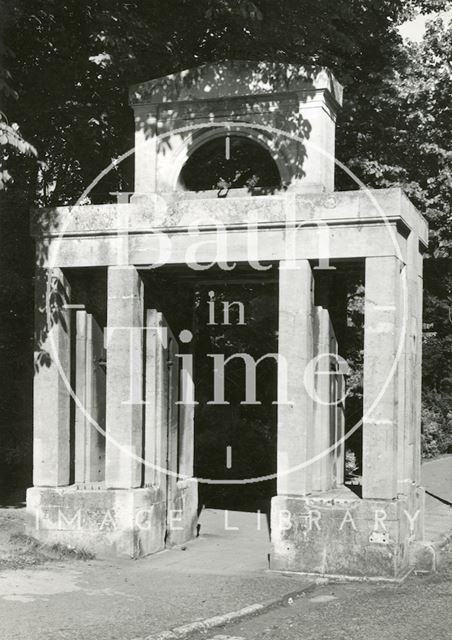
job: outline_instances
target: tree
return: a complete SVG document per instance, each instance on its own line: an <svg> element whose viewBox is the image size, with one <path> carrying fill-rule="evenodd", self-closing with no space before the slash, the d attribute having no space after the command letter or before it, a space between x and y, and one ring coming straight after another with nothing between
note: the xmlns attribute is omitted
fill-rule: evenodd
<svg viewBox="0 0 452 640"><path fill-rule="evenodd" d="M346 121L344 134L340 139L340 149L346 162L367 185L377 187L402 186L409 197L428 220L430 229L429 247L424 264L425 278L423 382L424 388L424 428L428 433L429 451L443 452L452 448L452 434L450 392L452 380L452 233L451 229L452 209L452 109L449 96L452 90L452 24L446 25L440 17L428 22L424 39L419 44L413 43L399 53L392 70L386 76L380 93L372 99L375 116L369 118L367 128L362 120L363 111L358 125L352 117Z"/></svg>
<svg viewBox="0 0 452 640"><path fill-rule="evenodd" d="M10 15L6 41L10 51L15 51L15 58L8 58L8 66L21 100L7 104L14 121L19 122L24 135L38 150L43 165L38 173L37 204L72 203L100 169L132 145L130 111L127 104L127 88L129 84L198 64L227 58L281 60L329 66L346 86L346 121L356 113L355 121L368 123L373 110L374 99L399 53L401 42L395 27L416 8L440 7L443 2L407 2L403 0L287 0L277 3L271 0L170 0L163 5L156 0L147 1L59 0L4 0ZM130 188L131 168L120 167L92 197L104 200L114 181L121 188Z"/></svg>
<svg viewBox="0 0 452 640"><path fill-rule="evenodd" d="M34 147L24 140L19 131L19 125L15 122L10 124L6 115L2 110L4 98L10 98L17 99L19 94L8 84L12 76L7 69L3 66L3 59L8 53L4 46L3 35L5 28L7 13L4 4L0 0L0 17L4 18L0 22L0 191L4 190L7 184L12 178L5 165L11 154L19 154L36 156L37 153Z"/></svg>

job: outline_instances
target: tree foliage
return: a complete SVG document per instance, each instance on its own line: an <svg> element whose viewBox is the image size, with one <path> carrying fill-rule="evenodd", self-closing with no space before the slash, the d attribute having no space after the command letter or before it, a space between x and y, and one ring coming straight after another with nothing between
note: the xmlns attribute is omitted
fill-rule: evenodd
<svg viewBox="0 0 452 640"><path fill-rule="evenodd" d="M452 89L452 24L446 25L440 17L428 22L424 39L419 43L411 43L397 54L393 66L383 79L380 91L370 98L370 111L358 109L359 117L350 117L345 121L339 143L342 156L346 163L368 186L383 187L402 185L406 193L428 220L430 230L429 247L424 264L424 337L423 341L424 427L433 443L428 446L425 437L426 450L442 452L452 449L452 411L449 392L452 382L452 154L452 107L450 100ZM355 110L357 102L350 109Z"/></svg>
<svg viewBox="0 0 452 640"><path fill-rule="evenodd" d="M103 166L131 146L131 119L127 101L127 88L130 84L199 64L228 58L274 60L321 64L330 67L347 87L346 121L364 126L374 137L379 125L374 113L374 101L400 53L400 37L395 28L418 4L422 9L443 4L397 0L287 0L276 3L271 0L169 0L163 4L157 0L106 1L102 0L4 0L11 26L6 35L8 51L14 52L14 57L6 55L5 65L11 75L14 89L19 95L19 100L6 100L10 119L19 122L25 138L34 144L43 163L38 174L38 204L71 203ZM131 174L127 167L121 167L109 180L121 188L130 187ZM109 191L108 179L103 193L96 193L99 200Z"/></svg>

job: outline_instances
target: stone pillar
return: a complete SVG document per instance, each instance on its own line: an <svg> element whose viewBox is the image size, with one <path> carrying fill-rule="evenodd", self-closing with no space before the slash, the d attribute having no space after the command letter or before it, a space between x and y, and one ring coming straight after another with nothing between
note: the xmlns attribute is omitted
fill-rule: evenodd
<svg viewBox="0 0 452 640"><path fill-rule="evenodd" d="M165 496L167 477L162 470L167 468L167 442L168 438L167 431L168 404L167 363L167 340L166 329L163 325L163 315L152 308L146 311L146 348L145 409L145 459L147 463L144 470L145 482L147 486L153 485L161 488Z"/></svg>
<svg viewBox="0 0 452 640"><path fill-rule="evenodd" d="M334 160L335 150L335 127L337 110L339 105L324 91L315 91L312 96L307 92L298 92L299 114L301 118L300 124L301 128L299 135L303 135L304 126L308 123L310 132L307 142L307 154L301 143L299 150L299 164L297 168L300 175L294 180L294 187L298 190L306 193L319 192L334 192L334 184L335 164Z"/></svg>
<svg viewBox="0 0 452 640"><path fill-rule="evenodd" d="M333 453L333 485L337 487L344 483L344 444L342 440L345 434L345 395L346 391L345 382L345 373L344 368L341 362L336 362L336 375L333 382L335 405L331 406L332 416L332 425L334 428L334 442L336 446ZM337 341L335 342L337 356L338 355L337 346Z"/></svg>
<svg viewBox="0 0 452 640"><path fill-rule="evenodd" d="M169 476L168 477L168 497L169 501L173 500L176 492L177 476L179 469L179 408L177 404L179 392L179 361L176 355L178 351L178 345L174 336L168 326L168 337L167 360L165 364L167 371L167 410L168 420L167 424L168 450L167 455Z"/></svg>
<svg viewBox="0 0 452 640"><path fill-rule="evenodd" d="M364 344L364 409L363 432L363 498L386 499L390 500L397 496L398 488L398 377L400 373L395 363L399 342L402 308L401 273L402 265L395 256L366 258L365 277L365 321ZM399 361L403 362L403 350Z"/></svg>
<svg viewBox="0 0 452 640"><path fill-rule="evenodd" d="M331 408L334 415L334 420L335 434L334 441L336 445L334 453L335 459L333 481L335 478L335 486L341 486L344 482L346 441L342 441L345 435L345 413L347 389L346 376L350 375L350 369L348 364L342 356L342 342L345 335L347 324L347 288L345 282L342 278L335 279L335 286L334 327L333 345L331 349L331 353L336 353L335 366L336 375L334 379L334 393L335 405Z"/></svg>
<svg viewBox="0 0 452 640"><path fill-rule="evenodd" d="M158 133L157 110L153 105L135 106L135 152L134 156L135 162L135 192L137 196L157 191L157 154L159 142L157 138Z"/></svg>
<svg viewBox="0 0 452 640"><path fill-rule="evenodd" d="M134 266L119 267L114 266L108 268L108 297L106 338L107 342L107 381L106 424L107 433L106 450L106 487L111 488L136 488L142 485L142 466L139 460L142 455L143 423L143 325L144 308L142 279Z"/></svg>
<svg viewBox="0 0 452 640"><path fill-rule="evenodd" d="M100 482L104 480L105 472L105 437L102 432L105 428L105 373L101 363L105 360L103 332L91 314L79 309L76 313L76 348L75 352L76 362L75 391L81 406L76 406L75 415L75 483L82 483Z"/></svg>
<svg viewBox="0 0 452 640"><path fill-rule="evenodd" d="M413 482L420 484L420 470L421 454L420 447L422 364L422 296L423 292L422 271L422 257L419 251L419 238L415 230L412 230L407 240L407 263L405 269L406 276L407 304L404 358L400 368L411 374L402 376L399 385L399 419L401 427L399 431L399 494L405 494L409 492L409 485Z"/></svg>
<svg viewBox="0 0 452 640"><path fill-rule="evenodd" d="M311 491L311 469L309 465L285 475L286 471L309 460L311 449L311 428L313 417L313 401L306 387L304 379L306 368L313 358L313 280L311 266L307 260L290 262L291 268L284 262L280 263L279 280L279 335L278 350L280 358L278 365L278 399L280 403L287 399L291 404L278 404L278 456L277 467L278 471L277 486L278 495L305 495ZM287 377L287 396L285 387Z"/></svg>
<svg viewBox="0 0 452 640"><path fill-rule="evenodd" d="M33 477L34 487L55 487L68 485L70 481L70 410L71 354L70 311L64 307L69 301L70 291L68 283L61 270L54 268L50 272L42 270L38 273L36 279L36 316L35 320L36 340L34 388L34 448Z"/></svg>
<svg viewBox="0 0 452 640"><path fill-rule="evenodd" d="M416 321L415 352L415 363L414 396L413 400L414 406L413 429L414 447L413 455L414 461L413 479L417 484L421 484L421 420L422 398L422 343L423 321L423 256L419 250L419 240L416 236L417 249L415 256L416 273L415 274L415 288L417 295L415 299L414 314Z"/></svg>
<svg viewBox="0 0 452 640"><path fill-rule="evenodd" d="M183 385L181 392L181 403L179 407L180 433L179 440L179 472L180 476L189 478L193 476L194 470L194 427L195 407L194 403L195 395L194 380L186 370L181 369L181 385ZM185 403L182 395L182 391L186 392ZM193 355L191 351L189 358Z"/></svg>
<svg viewBox="0 0 452 640"><path fill-rule="evenodd" d="M317 272L315 283L315 315L316 337L314 348L316 359L313 369L315 394L314 401L313 456L320 456L312 466L312 490L317 491L325 491L333 487L333 474L334 452L325 453L334 442L334 428L332 408L332 384L333 383L331 353L336 352L337 346L330 316L329 305L330 273Z"/></svg>

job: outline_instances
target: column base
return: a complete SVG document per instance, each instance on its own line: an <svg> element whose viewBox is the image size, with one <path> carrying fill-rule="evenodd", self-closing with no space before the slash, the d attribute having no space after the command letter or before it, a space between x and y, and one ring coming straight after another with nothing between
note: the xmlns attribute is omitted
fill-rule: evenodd
<svg viewBox="0 0 452 640"><path fill-rule="evenodd" d="M271 514L272 549L270 557L270 568L274 570L343 577L394 579L403 577L410 569L409 546L423 538L424 490L418 487L411 490L409 496L401 496L393 500L360 499L345 486L325 493L315 493L306 497L290 496L277 496L272 499Z"/></svg>
<svg viewBox="0 0 452 640"><path fill-rule="evenodd" d="M51 544L60 543L88 551L99 557L108 556L137 558L161 551L169 544L180 544L196 536L197 508L197 489L196 482L184 481L187 485L184 490L184 498L180 500L181 520L173 518L173 526L178 528L173 533L168 527L166 501L162 491L157 487L134 489L80 489L74 486L55 488L34 487L27 490L27 533L42 542Z"/></svg>
<svg viewBox="0 0 452 640"><path fill-rule="evenodd" d="M188 479L177 481L170 504L170 515L169 520L171 524L167 529L166 542L166 547L183 544L197 536L198 512L198 486L196 480Z"/></svg>

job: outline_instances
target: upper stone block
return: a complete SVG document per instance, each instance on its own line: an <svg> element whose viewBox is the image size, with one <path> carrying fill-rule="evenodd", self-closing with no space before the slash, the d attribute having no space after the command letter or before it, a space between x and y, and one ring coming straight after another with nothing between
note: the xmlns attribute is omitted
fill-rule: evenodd
<svg viewBox="0 0 452 640"><path fill-rule="evenodd" d="M155 104L248 96L270 94L274 93L326 91L337 107L342 106L343 88L327 68L268 62L240 61L226 61L214 64L210 63L131 86L129 93L130 104L133 106L143 104Z"/></svg>
<svg viewBox="0 0 452 640"><path fill-rule="evenodd" d="M130 103L135 113L135 196L176 191L209 192L214 196L220 184L229 185L221 191L221 197L239 195L252 182L251 193L268 193L281 189L305 193L332 192L334 187L336 113L342 104L343 88L328 69L290 64L246 61L230 61L204 65L132 86L130 90Z"/></svg>

